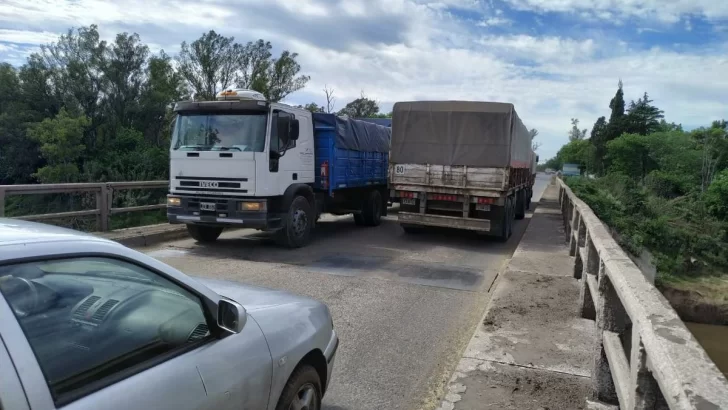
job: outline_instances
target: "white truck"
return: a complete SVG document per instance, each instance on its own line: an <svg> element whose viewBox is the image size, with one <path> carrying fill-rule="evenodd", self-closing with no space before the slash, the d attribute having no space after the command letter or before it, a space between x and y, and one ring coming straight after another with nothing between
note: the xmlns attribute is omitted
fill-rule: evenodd
<svg viewBox="0 0 728 410"><path fill-rule="evenodd" d="M522 219L530 205L538 158L532 149L530 133L518 116L512 104L504 103L460 101L417 101L395 103L393 112L389 179L390 197L401 205L398 220L405 232L412 233L425 226L449 227L475 231L507 240L511 236L514 219Z"/></svg>
<svg viewBox="0 0 728 410"><path fill-rule="evenodd" d="M214 242L226 227L253 228L266 231L275 231L278 242L290 248L305 246L320 215L325 212L341 215L353 213L356 225L377 226L388 210L387 171L391 129L379 125L322 113L314 113L284 104L266 101L263 95L252 90L232 89L221 92L214 101L176 103L176 116L170 152L170 190L167 200L167 215L170 223L187 225L188 232L196 241Z"/></svg>

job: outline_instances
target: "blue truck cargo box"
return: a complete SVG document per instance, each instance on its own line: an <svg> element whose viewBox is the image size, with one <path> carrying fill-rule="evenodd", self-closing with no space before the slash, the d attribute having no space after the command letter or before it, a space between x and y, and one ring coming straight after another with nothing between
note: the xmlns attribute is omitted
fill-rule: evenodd
<svg viewBox="0 0 728 410"><path fill-rule="evenodd" d="M387 185L389 149L391 138L391 128L363 121L339 117L333 114L313 113L316 174L315 189L328 191L330 196L337 189L352 188L375 185ZM328 173L327 177L322 177L322 170L325 166Z"/></svg>

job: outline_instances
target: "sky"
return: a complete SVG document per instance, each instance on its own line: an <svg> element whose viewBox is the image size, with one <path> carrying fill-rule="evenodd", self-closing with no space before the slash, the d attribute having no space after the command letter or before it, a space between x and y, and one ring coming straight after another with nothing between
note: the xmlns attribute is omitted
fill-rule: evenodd
<svg viewBox="0 0 728 410"><path fill-rule="evenodd" d="M394 102L413 100L466 100L512 102L526 127L538 129L539 154L542 160L552 157L567 140L572 118L579 118L581 128L589 129L600 115L609 116L609 103L621 78L627 102L638 99L646 91L657 106L665 111L666 119L692 129L728 116L728 1L722 0L163 0L0 0L0 60L21 66L28 55L70 28L97 24L103 39L111 40L118 32L137 32L154 53L162 50L175 56L182 41L193 41L210 28L241 43L262 38L272 43L276 52L286 49L298 53L303 73L312 77L306 87L285 99L289 104L325 103L323 87L333 88L337 110L362 94L379 102L382 112L389 112Z"/></svg>

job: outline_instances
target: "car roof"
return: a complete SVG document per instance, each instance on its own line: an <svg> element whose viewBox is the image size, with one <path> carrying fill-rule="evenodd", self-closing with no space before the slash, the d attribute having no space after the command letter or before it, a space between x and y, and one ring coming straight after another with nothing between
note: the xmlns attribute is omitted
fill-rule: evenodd
<svg viewBox="0 0 728 410"><path fill-rule="evenodd" d="M95 241L112 242L105 239L94 236L86 233L42 223L33 222L16 219L0 218L0 246L12 244L25 243L32 243L66 241Z"/></svg>

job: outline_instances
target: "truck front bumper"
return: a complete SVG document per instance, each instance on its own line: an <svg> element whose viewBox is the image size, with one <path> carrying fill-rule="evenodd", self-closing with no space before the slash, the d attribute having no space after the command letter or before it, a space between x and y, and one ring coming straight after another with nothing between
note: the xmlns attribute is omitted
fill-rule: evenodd
<svg viewBox="0 0 728 410"><path fill-rule="evenodd" d="M258 211L241 211L241 202L265 202L265 199L253 198L242 199L234 198L205 198L170 195L170 197L179 198L180 202L176 207L168 205L167 210L168 221L172 224L196 224L210 226L235 226L243 228L261 229L265 230L276 229L280 227L281 221L280 217L272 216L267 210L267 205ZM200 208L202 203L207 204L215 204L215 210L205 210Z"/></svg>
<svg viewBox="0 0 728 410"><path fill-rule="evenodd" d="M414 225L433 226L468 230L486 232L490 232L491 228L490 220L469 218L455 217L405 212L398 212L398 220L400 224Z"/></svg>

